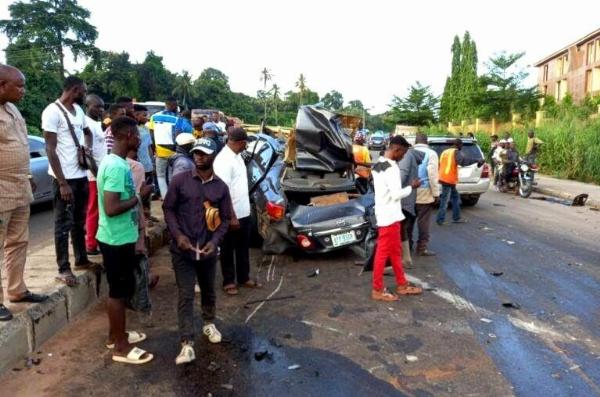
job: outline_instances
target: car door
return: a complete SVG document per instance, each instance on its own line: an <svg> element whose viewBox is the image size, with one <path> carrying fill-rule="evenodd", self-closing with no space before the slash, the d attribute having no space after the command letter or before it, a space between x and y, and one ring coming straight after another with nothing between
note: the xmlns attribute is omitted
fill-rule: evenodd
<svg viewBox="0 0 600 397"><path fill-rule="evenodd" d="M48 160L45 147L45 142L41 139L33 137L29 137L28 140L29 144L30 162L31 175L36 186L36 190L34 193L34 202L35 204L51 200L52 196L52 177L48 175Z"/></svg>

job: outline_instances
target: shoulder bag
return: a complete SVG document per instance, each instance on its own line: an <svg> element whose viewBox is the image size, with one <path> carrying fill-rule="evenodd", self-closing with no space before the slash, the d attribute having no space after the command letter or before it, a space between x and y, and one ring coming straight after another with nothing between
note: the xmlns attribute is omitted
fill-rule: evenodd
<svg viewBox="0 0 600 397"><path fill-rule="evenodd" d="M81 146L75 132L74 128L66 111L60 103L54 102L63 114L67 123L69 131L77 149L77 157L78 163L81 169L88 170L95 176L97 176L98 167L94 159L90 149Z"/></svg>

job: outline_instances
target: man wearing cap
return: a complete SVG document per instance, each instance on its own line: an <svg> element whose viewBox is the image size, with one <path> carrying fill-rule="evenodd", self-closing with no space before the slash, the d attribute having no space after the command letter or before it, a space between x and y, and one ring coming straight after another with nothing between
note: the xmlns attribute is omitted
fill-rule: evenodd
<svg viewBox="0 0 600 397"><path fill-rule="evenodd" d="M203 136L212 140L215 142L217 149L216 148L218 154L222 150L224 146L222 141L220 137L220 129L215 123L211 122L205 122L202 127L203 132Z"/></svg>
<svg viewBox="0 0 600 397"><path fill-rule="evenodd" d="M234 212L230 229L225 236L221 246L220 259L223 278L223 288L228 295L236 295L238 291L236 283L241 287L256 288L261 286L255 281L250 279L249 243L250 237L250 207L248 187L247 169L241 154L246 148L248 136L243 128L233 128L229 131L227 144L215 159L214 168L215 172L219 177L229 188Z"/></svg>
<svg viewBox="0 0 600 397"><path fill-rule="evenodd" d="M499 142L498 146L495 150L492 157L495 167L495 183L496 189L502 189L504 182L504 165L507 154L506 145L507 147L507 140L502 138Z"/></svg>
<svg viewBox="0 0 600 397"><path fill-rule="evenodd" d="M176 143L177 145L175 154L169 158L166 176L168 186L174 176L182 172L190 171L194 168L194 164L192 156L190 152L196 140L193 134L187 133L182 133L176 136Z"/></svg>
<svg viewBox="0 0 600 397"><path fill-rule="evenodd" d="M188 363L195 360L194 345L194 299L196 282L200 286L203 324L203 332L211 343L221 343L221 335L214 324L216 309L215 277L217 249L229 227L232 213L231 200L227 186L220 178L213 173L213 163L217 147L211 139L200 138L191 150L195 167L193 170L174 175L163 203L163 209L168 229L172 237L171 247L172 263L178 288L178 320L182 349L176 360L176 364ZM219 210L220 223L207 222L207 207Z"/></svg>

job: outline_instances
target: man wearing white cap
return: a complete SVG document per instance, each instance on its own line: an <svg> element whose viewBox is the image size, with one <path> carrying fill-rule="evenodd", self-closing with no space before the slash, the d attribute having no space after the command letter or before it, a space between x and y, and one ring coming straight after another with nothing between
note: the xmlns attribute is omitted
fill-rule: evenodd
<svg viewBox="0 0 600 397"><path fill-rule="evenodd" d="M189 133L179 133L175 139L176 143L176 152L168 159L166 175L166 181L168 186L173 177L182 172L194 170L194 163L190 152L196 140L193 134Z"/></svg>
<svg viewBox="0 0 600 397"><path fill-rule="evenodd" d="M498 189L502 189L504 182L504 166L506 158L507 152L506 147L507 143L507 139L501 139L492 157L493 160L496 167L495 178L495 184Z"/></svg>

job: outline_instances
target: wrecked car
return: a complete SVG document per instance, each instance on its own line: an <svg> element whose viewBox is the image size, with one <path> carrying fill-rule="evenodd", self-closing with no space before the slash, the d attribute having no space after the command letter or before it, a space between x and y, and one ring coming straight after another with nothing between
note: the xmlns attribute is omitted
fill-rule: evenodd
<svg viewBox="0 0 600 397"><path fill-rule="evenodd" d="M353 169L352 143L349 134L344 131L337 114L310 106L302 106L298 113L295 130L291 134L286 147L271 136L260 133L255 135L248 145L245 155L248 165L249 186L252 222L255 236L262 240L263 252L280 254L292 247L306 252L317 253L327 252L363 243L370 227L369 218L374 202L373 193L361 194L358 189Z"/></svg>

